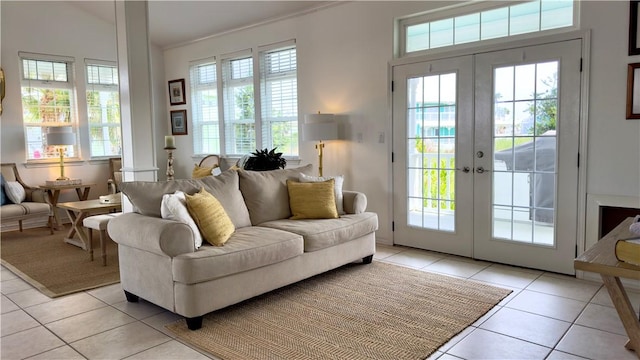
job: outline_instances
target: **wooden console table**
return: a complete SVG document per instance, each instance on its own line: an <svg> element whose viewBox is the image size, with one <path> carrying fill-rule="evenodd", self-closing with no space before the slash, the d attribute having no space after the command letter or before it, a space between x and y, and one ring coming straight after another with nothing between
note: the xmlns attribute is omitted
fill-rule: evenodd
<svg viewBox="0 0 640 360"><path fill-rule="evenodd" d="M618 261L615 255L615 244L617 240L632 238L633 236L629 231L629 227L634 218L630 217L626 219L594 245L574 260L574 269L591 272L600 274L607 289L618 314L630 339L625 345L627 349L636 351L636 355L640 360L640 322L636 316L627 294L619 278L627 278L636 280L640 280L640 266L637 266Z"/></svg>
<svg viewBox="0 0 640 360"><path fill-rule="evenodd" d="M58 203L60 192L63 190L69 190L74 189L78 197L78 200L83 201L87 200L91 186L93 186L96 184L79 184L77 185L40 185L39 188L45 190L48 196L48 200L54 209L54 214L55 224L58 229L61 225L60 220L55 209Z"/></svg>

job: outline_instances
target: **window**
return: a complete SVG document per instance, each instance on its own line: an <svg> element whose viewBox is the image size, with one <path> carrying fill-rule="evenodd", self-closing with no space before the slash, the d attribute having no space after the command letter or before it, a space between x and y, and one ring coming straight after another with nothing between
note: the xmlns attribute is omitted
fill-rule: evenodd
<svg viewBox="0 0 640 360"><path fill-rule="evenodd" d="M491 3L475 5L459 10L457 16L434 19L433 14L416 16L400 20L401 42L401 54L407 54L441 47L505 37L554 29L574 27L574 0L533 0L505 6L489 8ZM481 11L473 11L477 6L484 7Z"/></svg>
<svg viewBox="0 0 640 360"><path fill-rule="evenodd" d="M27 154L27 160L37 160L55 158L59 156L55 147L47 145L45 135L49 127L68 127L74 130L77 122L76 117L75 89L73 78L73 59L68 58L35 54L20 53L21 75L21 86L22 108ZM77 157L76 145L65 147L65 157Z"/></svg>
<svg viewBox="0 0 640 360"><path fill-rule="evenodd" d="M249 153L255 151L256 147L255 120L255 104L253 80L253 57L245 57L236 59L223 60L222 64L223 78L223 82L225 146L226 154L240 155Z"/></svg>
<svg viewBox="0 0 640 360"><path fill-rule="evenodd" d="M296 49L289 46L289 48L272 50L260 52L261 75L260 73L261 101L262 106L261 117L262 135L264 147L272 148L276 147L285 155L298 156L298 132L297 83L297 72Z"/></svg>
<svg viewBox="0 0 640 360"><path fill-rule="evenodd" d="M297 56L294 41L290 41L261 48L256 51L243 51L217 61L213 58L192 62L190 66L190 87L195 154L247 155L259 148L276 148L286 156L298 156Z"/></svg>
<svg viewBox="0 0 640 360"><path fill-rule="evenodd" d="M204 61L206 62L193 64L190 68L190 80L192 107L192 116L194 144L194 152L198 154L221 154L218 109L218 102L217 79L216 63L213 61Z"/></svg>
<svg viewBox="0 0 640 360"><path fill-rule="evenodd" d="M91 154L92 157L120 156L122 151L121 132L118 79L117 66L113 63L86 60L87 98L87 104L90 146Z"/></svg>

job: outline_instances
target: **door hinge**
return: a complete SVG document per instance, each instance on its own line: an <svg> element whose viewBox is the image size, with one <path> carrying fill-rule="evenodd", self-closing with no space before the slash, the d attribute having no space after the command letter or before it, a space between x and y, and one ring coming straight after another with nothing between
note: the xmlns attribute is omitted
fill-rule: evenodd
<svg viewBox="0 0 640 360"><path fill-rule="evenodd" d="M394 158L394 152L392 152L391 155L391 162L393 163L395 159Z"/></svg>
<svg viewBox="0 0 640 360"><path fill-rule="evenodd" d="M394 81L391 81L391 91L394 92Z"/></svg>
<svg viewBox="0 0 640 360"><path fill-rule="evenodd" d="M580 163L580 153L578 153L577 156L577 166L579 169Z"/></svg>
<svg viewBox="0 0 640 360"><path fill-rule="evenodd" d="M583 58L580 58L580 72L584 71L583 70Z"/></svg>
<svg viewBox="0 0 640 360"><path fill-rule="evenodd" d="M575 249L575 253L574 258L578 256L578 246L576 243Z"/></svg>
<svg viewBox="0 0 640 360"><path fill-rule="evenodd" d="M395 231L395 221L392 221L392 232Z"/></svg>

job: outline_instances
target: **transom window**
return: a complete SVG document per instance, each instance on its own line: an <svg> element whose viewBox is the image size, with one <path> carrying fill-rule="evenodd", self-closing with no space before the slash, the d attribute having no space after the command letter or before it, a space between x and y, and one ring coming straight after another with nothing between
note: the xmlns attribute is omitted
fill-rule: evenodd
<svg viewBox="0 0 640 360"><path fill-rule="evenodd" d="M533 0L505 6L500 3L499 7L489 7L491 3L481 4L458 8L455 16L435 18L437 13L415 16L400 20L401 56L431 49L467 43L507 37L562 28L570 28L574 26L574 19L575 13L573 0ZM478 6L484 8L477 12Z"/></svg>

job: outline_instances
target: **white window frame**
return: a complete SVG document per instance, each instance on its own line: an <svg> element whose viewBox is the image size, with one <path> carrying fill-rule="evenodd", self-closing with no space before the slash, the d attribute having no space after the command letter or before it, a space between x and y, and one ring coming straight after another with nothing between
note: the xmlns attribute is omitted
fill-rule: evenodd
<svg viewBox="0 0 640 360"><path fill-rule="evenodd" d="M88 134L90 149L90 154L92 159L96 159L114 157L122 155L122 144L121 125L119 93L119 82L117 70L117 63L115 62L91 59L85 59L86 93L85 100L87 104ZM93 91L106 92L112 92L117 94L118 98L118 102L117 107L119 122L102 122L98 124L92 123L88 117L91 111L88 101L88 94ZM95 155L93 152L93 142L91 134L92 129L96 129L96 128L100 129L108 135L109 129L116 129L120 135L119 139L115 139L119 142L119 152L100 155ZM104 67L112 68L115 72L115 82L95 83L90 83L89 68L91 66ZM108 110L103 108L103 112Z"/></svg>
<svg viewBox="0 0 640 360"><path fill-rule="evenodd" d="M219 75L218 63L215 57L205 59L191 62L189 67L191 104L191 115L193 130L193 149L195 155L220 154L221 152L224 139L221 132L220 109L221 100L219 86ZM200 99L200 93L203 91L210 91L214 89L216 98L215 111L208 113L216 118L204 120L205 116ZM205 83L201 84L198 79L198 67L212 66L214 71L214 81L211 83ZM217 137L204 139L204 128L208 126L214 126L217 131ZM213 140L214 144L205 144ZM214 145L217 140L217 146Z"/></svg>
<svg viewBox="0 0 640 360"><path fill-rule="evenodd" d="M259 72L260 86L260 98L261 108L260 119L261 137L263 146L271 149L275 147L286 156L297 157L299 154L299 143L300 139L298 119L297 67L297 50L294 41L289 41L260 48L258 52L260 68ZM270 87L281 81L293 81L291 100L293 101L291 113L279 116L273 112ZM272 131L272 124L279 123L286 123L296 122L290 125L291 135L296 137L295 141L290 150L279 147L274 142ZM294 67L287 71L282 71L275 73L270 73L266 59L269 55L286 51L293 51L292 55Z"/></svg>
<svg viewBox="0 0 640 360"><path fill-rule="evenodd" d="M75 59L70 57L22 52L18 52L19 58L21 93L21 103L23 100L24 88L49 89L61 89L69 92L69 98L68 121L30 122L26 123L24 105L22 111L25 145L26 163L47 162L53 162L58 160L59 156L56 150L50 149L46 144L46 132L48 127L70 127L76 138L76 145L70 145L65 147L65 157L72 159L80 159L80 149L77 130L78 126L77 103L77 92L74 75L75 71ZM48 62L53 64L58 63L64 63L66 66L66 80L36 79L25 77L25 61ZM42 135L37 142L42 144L41 148L43 152L42 157L30 157L30 134L37 132ZM39 132L32 128L40 128Z"/></svg>
<svg viewBox="0 0 640 360"><path fill-rule="evenodd" d="M246 151L251 152L260 147L257 131L259 124L257 124L259 104L259 94L256 90L255 81L256 72L254 70L255 60L250 51L246 52L237 53L232 56L224 56L221 61L221 65L222 69L220 78L222 82L223 119L222 124L224 131L224 155L241 156L246 153L236 151L238 146L235 134L236 126L241 125L253 126L253 138L249 137L248 140L250 143ZM236 107L230 108L235 102L233 90L238 88L252 86L253 105L253 116L249 117L238 116ZM233 66L236 62L250 60L251 63L249 67L251 74L247 76L238 77L234 77L233 70Z"/></svg>
<svg viewBox="0 0 640 360"><path fill-rule="evenodd" d="M439 47L431 47L423 50L411 51L407 51L407 30L410 26L422 24L427 24L439 21L447 20L488 11L511 7L527 3L540 2L542 0L528 0L524 1L514 1L504 2L482 1L454 5L400 18L396 20L394 57L399 58L423 55L449 51L454 48L457 49L473 47L479 44L487 45L500 43L517 40L535 38L548 35L564 33L574 31L579 29L580 9L580 2L573 0L573 20L571 26L558 27L546 30L540 30L504 36L459 43L455 43L455 38L453 44Z"/></svg>
<svg viewBox="0 0 640 360"><path fill-rule="evenodd" d="M232 53L212 56L204 59L190 61L189 67L191 102L192 121L194 126L193 155L194 159L213 152L205 151L206 147L203 143L207 141L200 127L206 125L201 118L202 110L196 98L198 91L198 86L195 82L195 67L205 64L215 64L217 85L219 142L220 148L217 154L224 156L237 157L246 155L250 152L267 147L273 148L270 131L265 131L263 124L268 127L270 119L265 119L263 115L267 110L262 107L263 81L269 77L263 76L263 54L288 48L296 49L295 40L289 40L265 46L261 46ZM228 89L232 86L253 84L254 111L253 119L245 119L235 120L236 114L231 114L230 103L228 97ZM255 146L243 153L235 152L233 126L240 123L253 125L254 131ZM286 119L277 119L281 121L296 121L295 130L298 138L294 145L296 149L289 154L283 154L286 158L294 160L298 158L300 141L297 84L297 53L295 66L296 70L286 75L295 78L295 115L291 115ZM230 62L237 59L252 58L252 76L241 79L230 79Z"/></svg>

